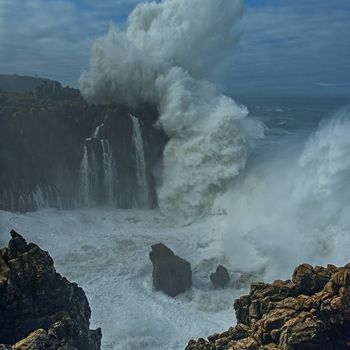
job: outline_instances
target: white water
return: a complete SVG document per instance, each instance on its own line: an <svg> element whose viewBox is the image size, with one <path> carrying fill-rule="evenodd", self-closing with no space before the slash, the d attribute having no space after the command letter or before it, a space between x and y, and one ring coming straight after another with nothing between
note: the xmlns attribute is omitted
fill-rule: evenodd
<svg viewBox="0 0 350 350"><path fill-rule="evenodd" d="M228 214L222 225L224 245L227 249L226 254L230 259L231 264L242 271L261 271L267 280L278 278L289 278L292 268L300 263L323 264L331 263L342 265L350 261L350 190L348 184L350 176L350 116L349 110L342 110L323 123L308 137L302 132L293 135L267 140L252 158L244 174L233 184L232 189L216 202L217 208L223 208Z"/></svg>
<svg viewBox="0 0 350 350"><path fill-rule="evenodd" d="M164 151L162 174L157 190L159 206L162 212L176 219L182 219L188 222L209 211L218 192L225 191L227 184L244 168L254 141L263 135L261 125L248 117L248 110L243 106L239 105L231 98L220 93L219 89L209 81L216 81L217 73L224 73L231 56L231 52L238 38L236 26L242 14L244 2L240 0L233 1L229 0L165 0L161 2L148 2L139 4L129 16L126 29L122 31L112 26L106 36L97 40L93 46L90 69L80 77L81 92L88 101L105 103L114 102L134 107L145 103L156 105L159 112L158 127L162 128L169 138Z"/></svg>
<svg viewBox="0 0 350 350"><path fill-rule="evenodd" d="M132 118L133 130L133 142L135 149L135 156L136 174L138 186L138 197L137 206L141 208L150 208L150 200L149 187L146 175L146 164L144 150L143 140L141 131L140 122L138 118L130 114L128 115Z"/></svg>
<svg viewBox="0 0 350 350"><path fill-rule="evenodd" d="M92 149L90 155L87 143L91 142L92 138L87 138L85 141L83 154L80 166L79 183L80 184L79 193L80 201L84 206L95 205L97 196L102 192L104 192L104 203L111 205L116 203L115 198L116 192L115 183L117 183L117 179L116 166L109 140L101 138L101 133L105 124L103 123L97 126L92 134L94 139L98 139L101 145L102 157L101 162L102 160L102 179L99 178L99 166L97 158ZM100 188L101 181L103 189Z"/></svg>
<svg viewBox="0 0 350 350"><path fill-rule="evenodd" d="M115 168L116 168L110 144L107 139L100 139L103 155L103 171L104 181L103 181L105 193L106 193L107 204L114 204L115 200L114 199L114 195L115 191L114 184L116 181L117 176L115 172Z"/></svg>
<svg viewBox="0 0 350 350"><path fill-rule="evenodd" d="M90 202L91 198L92 186L92 170L90 166L90 164L87 147L85 142L84 146L84 150L82 159L80 167L80 172L79 179L80 177L79 185L80 183L79 194L80 200L83 205L88 206Z"/></svg>
<svg viewBox="0 0 350 350"><path fill-rule="evenodd" d="M24 234L27 240L38 244L52 255L57 270L72 281L76 281L84 288L92 309L92 327L102 326L103 332L103 350L146 350L183 349L190 338L206 335L225 328L234 321L232 307L233 298L241 292L232 288L222 291L214 290L208 277L219 263L226 264L222 254L221 232L218 228L220 217L211 217L190 226L180 227L171 223L156 211L122 210L100 208L83 210L63 211L49 209L23 215L0 211L0 246L4 245L9 237L9 231L13 228ZM191 262L193 273L193 286L192 290L174 299L152 289L152 265L148 256L151 245L162 241L181 256ZM239 274L231 271L233 277L238 278Z"/></svg>
<svg viewBox="0 0 350 350"><path fill-rule="evenodd" d="M100 138L101 129L104 127L104 123L103 123L98 126L96 128L93 133L93 137L96 138Z"/></svg>
<svg viewBox="0 0 350 350"><path fill-rule="evenodd" d="M50 206L47 197L47 193L45 196L40 186L38 184L33 192L33 199L35 207L35 209L38 209L47 208Z"/></svg>
<svg viewBox="0 0 350 350"><path fill-rule="evenodd" d="M31 192L19 193L15 194L18 189L9 188L1 194L0 199L6 206L10 210L16 211L36 210L46 208L52 206L56 208L63 208L61 197L59 193L55 188L48 185L41 185L37 184Z"/></svg>
<svg viewBox="0 0 350 350"><path fill-rule="evenodd" d="M68 211L44 210L23 215L0 211L0 243L5 244L7 233L13 228L24 234L28 240L37 243L52 254L59 272L81 285L87 293L92 309L92 326L103 328L103 350L182 350L190 338L203 337L214 332L225 330L234 323L232 304L235 297L246 292L250 274L256 280L270 281L275 278L290 278L293 268L300 263L344 265L349 262L350 236L350 190L347 185L350 174L350 113L346 109L321 124L310 136L302 129L295 133L268 133L265 141L260 143L244 171L231 185L231 189L215 203L213 211L219 214L204 217L187 226L178 226L155 210L120 210L104 208ZM148 257L151 245L159 242L165 243L179 255L191 262L193 273L193 290L173 299L152 289L152 266ZM232 283L226 290L213 290L208 276L219 264L229 267Z"/></svg>
<svg viewBox="0 0 350 350"><path fill-rule="evenodd" d="M16 229L51 253L60 272L79 283L85 290L92 306L93 326L103 328L103 348L130 350L183 349L189 339L226 329L233 323L232 304L234 297L244 291L238 290L240 271L256 274L257 279L289 278L295 265L304 262L319 264L335 263L342 266L349 261L350 241L350 214L348 181L350 174L350 130L349 113L345 111L322 125L308 138L304 130L295 133L283 128L290 121L281 119L278 131L268 132L265 141L256 141L262 134L261 124L249 119L247 109L222 94L206 80L214 79L213 70L225 65L221 58L232 58L227 54L236 38L235 25L242 12L243 1L183 0L167 0L139 5L130 16L125 33L112 27L107 36L97 41L94 46L90 72L82 75L81 86L83 94L92 101L119 102L134 106L144 102L156 104L160 113L158 124L170 138L164 152L164 170L158 188L159 203L162 211L170 216L191 220L210 211L221 215L203 216L187 226L178 226L155 211L95 209L70 211L47 210L24 215L2 212L0 217L1 233ZM174 299L152 290L152 269L148 256L150 246L160 241L169 245L176 253L190 261L193 267L194 285L191 291ZM228 290L216 291L212 289L208 276L220 262L231 270L233 284ZM84 193L89 200L91 189L91 167L86 150L82 162ZM138 132L134 125L134 142L138 154L143 154L142 134ZM144 156L138 158L138 181L143 182ZM275 110L283 119L287 108ZM255 141L256 145L253 155L248 159Z"/></svg>

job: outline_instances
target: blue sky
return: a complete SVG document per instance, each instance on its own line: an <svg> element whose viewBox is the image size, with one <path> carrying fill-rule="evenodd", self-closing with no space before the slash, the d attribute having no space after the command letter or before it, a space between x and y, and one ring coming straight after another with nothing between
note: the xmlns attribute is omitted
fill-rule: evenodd
<svg viewBox="0 0 350 350"><path fill-rule="evenodd" d="M246 0L246 10L241 23L241 40L232 58L231 68L226 77L225 85L236 87L297 86L310 87L321 84L347 85L350 81L350 0ZM80 72L88 66L90 48L94 39L106 33L110 22L113 21L123 25L129 13L141 0L0 0L0 72L43 76L59 80L66 84L76 86Z"/></svg>

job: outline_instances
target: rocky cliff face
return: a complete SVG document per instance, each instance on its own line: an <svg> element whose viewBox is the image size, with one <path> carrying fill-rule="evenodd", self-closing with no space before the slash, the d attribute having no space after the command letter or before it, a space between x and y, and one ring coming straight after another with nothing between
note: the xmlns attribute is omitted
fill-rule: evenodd
<svg viewBox="0 0 350 350"><path fill-rule="evenodd" d="M340 268L330 265L325 268L321 267L314 267L304 264L295 269L292 281L276 281L272 284L256 283L251 286L250 294L237 299L234 305L238 325L221 334L214 334L207 339L191 340L185 350L221 350L225 349L238 350L341 350L350 349L350 265Z"/></svg>
<svg viewBox="0 0 350 350"><path fill-rule="evenodd" d="M0 210L27 211L49 206L67 208L83 205L113 204L122 208L155 206L155 188L152 170L161 157L165 139L161 133L153 128L153 124L157 117L157 112L149 106L144 106L138 110L131 110L115 105L104 106L87 104L80 95L79 91L71 88L63 88L58 82L46 82L30 92L20 93L0 92ZM130 115L135 116L140 128L145 163L142 184L137 176L138 158L138 150L135 143L135 123ZM140 193L147 191L147 203L140 201ZM81 169L85 153L86 167Z"/></svg>
<svg viewBox="0 0 350 350"><path fill-rule="evenodd" d="M91 313L88 301L82 289L76 283L71 283L55 271L53 261L47 252L43 251L36 245L32 243L27 244L24 238L15 231L11 231L11 239L7 248L0 249L0 344L10 344L10 346L0 345L0 349L69 349L96 350L100 349L101 337L101 329L89 330L89 321Z"/></svg>

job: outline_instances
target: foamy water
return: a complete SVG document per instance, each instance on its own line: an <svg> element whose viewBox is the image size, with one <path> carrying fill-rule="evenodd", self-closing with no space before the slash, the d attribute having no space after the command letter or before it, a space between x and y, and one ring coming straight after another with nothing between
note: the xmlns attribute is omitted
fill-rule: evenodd
<svg viewBox="0 0 350 350"><path fill-rule="evenodd" d="M102 327L103 337L102 346L104 350L129 350L183 349L190 338L208 335L219 330L223 331L234 322L234 318L232 304L235 296L244 292L232 286L225 290L214 290L209 279L209 274L215 271L217 264L222 263L229 267L224 257L218 216L212 216L190 226L183 227L175 225L162 217L157 211L98 209L63 211L49 209L21 215L7 212L0 212L1 246L9 239L8 233L12 228L24 234L27 241L32 241L49 251L55 262L56 269L70 280L75 281L85 290L92 309L92 327ZM160 242L166 243L175 253L191 262L193 271L193 289L173 299L160 292L155 292L152 287L152 265L148 256L151 245ZM231 269L232 278L236 279L240 276Z"/></svg>
<svg viewBox="0 0 350 350"><path fill-rule="evenodd" d="M94 208L82 210L63 211L48 209L26 214L0 212L0 244L4 245L9 238L8 233L11 229L17 230L49 252L54 259L58 271L84 288L91 304L93 327L103 327L103 350L132 350L183 349L190 338L203 337L215 332L225 330L234 323L233 300L247 291L250 280L270 281L276 278L290 278L293 268L300 263L345 265L350 259L350 192L348 185L350 170L349 111L344 109L322 121L318 127L316 121L313 130L302 126L297 130L281 132L279 122L266 133L266 138L260 142L241 175L234 179L226 193L218 197L211 213L186 226L177 224L156 210L120 210L112 208ZM148 256L151 245L162 241L177 254L191 263L193 272L193 289L173 299L160 292L155 292L152 287L152 266ZM208 277L219 264L225 265L231 273L231 284L226 290L214 290ZM285 120L287 126L290 121L288 115Z"/></svg>

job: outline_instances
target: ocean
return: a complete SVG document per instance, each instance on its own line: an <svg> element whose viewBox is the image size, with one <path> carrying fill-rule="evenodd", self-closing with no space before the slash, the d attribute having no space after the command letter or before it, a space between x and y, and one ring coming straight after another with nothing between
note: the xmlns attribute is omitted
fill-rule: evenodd
<svg viewBox="0 0 350 350"><path fill-rule="evenodd" d="M265 137L256 140L243 170L217 196L211 210L189 223L180 223L157 210L124 210L107 207L70 210L43 209L32 213L21 214L2 211L0 215L1 246L7 242L5 233L13 229L23 233L27 240L35 242L52 255L57 271L82 287L86 293L92 309L92 327L102 327L103 336L102 345L103 350L138 350L183 349L190 338L205 337L214 332L224 331L235 322L233 304L235 298L247 292L251 281L268 281L290 277L295 266L300 263L345 265L349 260L350 234L350 190L348 184L350 172L350 114L344 103L323 97L306 99L286 98L262 98L246 96L236 100L247 105L252 119L263 125ZM173 299L152 289L152 265L148 256L151 245L161 241L192 264L193 286L191 290ZM229 269L231 281L226 289L216 291L211 284L209 277L219 263Z"/></svg>

